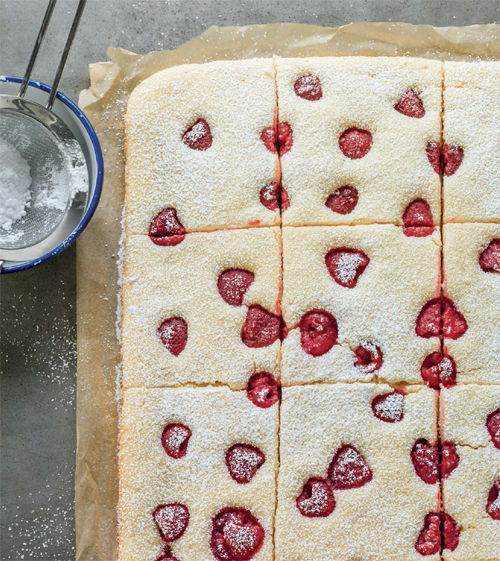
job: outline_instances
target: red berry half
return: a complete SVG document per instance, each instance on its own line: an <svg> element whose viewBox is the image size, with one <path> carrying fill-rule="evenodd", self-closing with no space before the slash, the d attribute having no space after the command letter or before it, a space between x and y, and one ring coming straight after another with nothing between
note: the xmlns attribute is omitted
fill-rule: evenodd
<svg viewBox="0 0 500 561"><path fill-rule="evenodd" d="M366 461L360 453L352 445L343 445L336 453L331 462L328 468L328 479L333 489L348 489L361 487L372 480L372 472Z"/></svg>
<svg viewBox="0 0 500 561"><path fill-rule="evenodd" d="M178 459L186 455L189 440L192 434L190 429L186 426L182 424L169 424L164 429L162 433L161 440L162 445L167 455L175 459Z"/></svg>
<svg viewBox="0 0 500 561"><path fill-rule="evenodd" d="M500 273L500 238L495 238L490 241L488 246L482 251L479 257L479 264L482 270L486 272L493 272Z"/></svg>
<svg viewBox="0 0 500 561"><path fill-rule="evenodd" d="M325 264L332 278L340 285L347 288L355 288L359 277L364 271L368 265L370 260L368 256L363 251L356 249L342 247L332 249L325 255Z"/></svg>
<svg viewBox="0 0 500 561"><path fill-rule="evenodd" d="M257 406L263 408L267 408L273 406L279 399L279 385L275 378L270 374L266 372L256 372L248 379L246 391L248 399Z"/></svg>
<svg viewBox="0 0 500 561"><path fill-rule="evenodd" d="M460 529L454 519L448 514L444 512L443 517L443 522L442 526L443 540L442 547L447 550L454 551L459 543Z"/></svg>
<svg viewBox="0 0 500 561"><path fill-rule="evenodd" d="M318 478L310 478L305 484L300 495L296 499L296 507L303 516L312 518L329 516L333 511L335 507L335 501L332 490L328 481Z"/></svg>
<svg viewBox="0 0 500 561"><path fill-rule="evenodd" d="M329 209L336 213L344 215L349 214L354 210L358 202L358 192L354 187L345 185L339 188L327 197L325 204Z"/></svg>
<svg viewBox="0 0 500 561"><path fill-rule="evenodd" d="M212 137L210 128L205 119L198 119L193 125L184 132L182 139L185 145L194 150L205 151L212 145Z"/></svg>
<svg viewBox="0 0 500 561"><path fill-rule="evenodd" d="M164 320L158 328L157 332L163 344L172 355L177 356L184 350L187 342L188 332L188 327L186 321L180 317L175 317Z"/></svg>
<svg viewBox="0 0 500 561"><path fill-rule="evenodd" d="M227 468L233 480L241 484L246 484L251 481L259 469L265 462L265 456L257 447L246 444L235 444L228 449L225 458Z"/></svg>
<svg viewBox="0 0 500 561"><path fill-rule="evenodd" d="M162 505L157 506L152 515L162 538L167 543L172 542L180 538L185 531L188 525L190 517L189 510L185 505L178 503Z"/></svg>
<svg viewBox="0 0 500 561"><path fill-rule="evenodd" d="M487 513L492 519L496 520L500 520L500 478L494 482L494 483L489 492L485 509Z"/></svg>
<svg viewBox="0 0 500 561"><path fill-rule="evenodd" d="M247 270L241 269L228 269L219 275L217 283L219 293L225 302L233 306L242 306L244 296L253 282L255 277L253 273Z"/></svg>
<svg viewBox="0 0 500 561"><path fill-rule="evenodd" d="M463 148L459 146L453 145L444 144L443 153L443 172L444 176L450 176L454 174L460 166L462 162L464 153Z"/></svg>
<svg viewBox="0 0 500 561"><path fill-rule="evenodd" d="M416 199L407 206L402 217L403 225L403 231L406 236L424 237L433 233L434 229L432 214L428 203L423 199Z"/></svg>
<svg viewBox="0 0 500 561"><path fill-rule="evenodd" d="M432 167L434 171L438 174L440 174L441 163L440 148L440 143L431 141L427 143L426 148L426 152L428 160Z"/></svg>
<svg viewBox="0 0 500 561"><path fill-rule="evenodd" d="M371 405L374 416L383 421L391 423L398 422L402 420L404 413L404 393L396 390L392 392L378 395L373 398Z"/></svg>
<svg viewBox="0 0 500 561"><path fill-rule="evenodd" d="M321 82L318 76L313 74L304 75L296 79L294 86L294 90L297 96L310 101L319 100L322 96L322 89Z"/></svg>
<svg viewBox="0 0 500 561"><path fill-rule="evenodd" d="M176 209L172 208L166 208L159 212L151 222L148 233L151 241L157 245L164 246L174 246L180 243L184 240L186 232L184 228L178 219Z"/></svg>
<svg viewBox="0 0 500 561"><path fill-rule="evenodd" d="M486 422L486 426L491 438L493 444L496 448L500 449L500 407L488 415Z"/></svg>
<svg viewBox="0 0 500 561"><path fill-rule="evenodd" d="M458 466L460 459L454 443L450 442L443 442L440 447L440 475L441 479L446 479L454 470Z"/></svg>
<svg viewBox="0 0 500 561"><path fill-rule="evenodd" d="M246 319L241 332L241 338L244 344L251 348L260 348L270 345L280 338L282 321L280 317L267 311L259 305L253 305L248 308Z"/></svg>
<svg viewBox="0 0 500 561"><path fill-rule="evenodd" d="M417 552L424 556L435 554L440 552L441 546L441 533L440 529L441 523L441 518L439 513L433 512L425 516L422 528L415 544L415 548Z"/></svg>
<svg viewBox="0 0 500 561"><path fill-rule="evenodd" d="M397 111L409 117L418 118L422 118L425 114L422 100L414 90L410 89L403 94L394 107Z"/></svg>
<svg viewBox="0 0 500 561"><path fill-rule="evenodd" d="M278 152L281 157L286 153L292 148L293 142L293 132L291 127L288 123L284 122L278 124Z"/></svg>
<svg viewBox="0 0 500 561"><path fill-rule="evenodd" d="M434 484L439 481L439 455L437 443L431 444L425 439L419 439L414 444L411 451L411 459L417 474L425 483Z"/></svg>
<svg viewBox="0 0 500 561"><path fill-rule="evenodd" d="M311 310L303 315L299 323L299 328L301 336L301 346L306 353L315 356L319 356L328 352L337 341L338 331L337 323L334 317L326 311L322 310Z"/></svg>
<svg viewBox="0 0 500 561"><path fill-rule="evenodd" d="M212 529L210 541L210 546L214 557L220 561L247 561L254 557L257 552L261 549L265 536L265 532L262 526L258 520L249 510L242 508L227 507L220 510L212 520Z"/></svg>
<svg viewBox="0 0 500 561"><path fill-rule="evenodd" d="M359 159L365 156L370 150L372 143L372 134L368 131L352 127L343 132L339 139L339 146L343 154L350 159Z"/></svg>

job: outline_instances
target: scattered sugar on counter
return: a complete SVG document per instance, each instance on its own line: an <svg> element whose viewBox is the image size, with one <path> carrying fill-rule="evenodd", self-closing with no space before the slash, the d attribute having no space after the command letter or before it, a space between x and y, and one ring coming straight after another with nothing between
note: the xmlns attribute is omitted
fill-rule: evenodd
<svg viewBox="0 0 500 561"><path fill-rule="evenodd" d="M17 149L0 137L0 227L6 230L10 230L13 222L23 217L26 213L26 208L30 203L31 194L30 190L31 180L30 168L27 162L21 155Z"/></svg>

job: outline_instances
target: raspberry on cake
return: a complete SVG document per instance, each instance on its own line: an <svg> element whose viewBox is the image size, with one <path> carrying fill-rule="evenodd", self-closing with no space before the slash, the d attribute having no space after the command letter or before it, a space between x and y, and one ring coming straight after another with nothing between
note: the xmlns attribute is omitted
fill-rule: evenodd
<svg viewBox="0 0 500 561"><path fill-rule="evenodd" d="M267 150L260 138L263 130L269 126L273 130L277 112L273 65L270 59L254 59L245 61L221 61L205 64L180 66L162 71L145 80L131 93L126 116L126 212L125 219L127 235L148 233L158 215L167 208L173 210L181 227L189 232L259 224L271 225L279 222L279 210L262 204L260 198L261 188L279 180L278 155Z"/></svg>
<svg viewBox="0 0 500 561"><path fill-rule="evenodd" d="M444 138L443 217L445 223L451 222L500 221L500 152L498 148L498 124L500 120L500 107L498 103L498 92L500 88L499 62L444 62L444 93L443 134Z"/></svg>
<svg viewBox="0 0 500 561"><path fill-rule="evenodd" d="M232 391L227 388L161 388L147 389L131 388L124 391L121 434L119 519L120 525L119 561L155 560L161 557L166 545L169 555L177 559L197 559L205 561L253 560L266 561L272 557L273 523L275 504L275 472L277 468L278 409L258 409L247 399L244 391ZM175 457L165 451L162 434L168 426L183 426L191 432L187 448L182 456Z"/></svg>
<svg viewBox="0 0 500 561"><path fill-rule="evenodd" d="M310 561L368 559L375 561L420 561L424 558L417 550L419 538L425 518L429 513L439 511L439 483L429 484L421 480L415 472L410 456L412 445L417 439L437 440L437 400L435 392L423 386L412 387L405 393L403 401L404 414L398 422L386 422L373 414L372 403L377 396L391 392L392 388L385 384L339 384L284 388L280 424L280 468L278 478L278 505L276 519L276 561ZM436 538L437 552L424 556L431 561L439 561L439 530ZM400 410L401 402L392 407Z"/></svg>
<svg viewBox="0 0 500 561"><path fill-rule="evenodd" d="M289 331L282 344L282 380L284 385L297 383L333 381L370 381L379 378L396 382L422 383L421 366L427 355L439 350L439 338L420 338L415 331L415 322L423 305L435 296L439 285L440 238L438 229L429 237L407 237L399 227L391 225L360 225L354 226L304 227L283 227L283 265L284 269L282 305L285 322Z"/></svg>
<svg viewBox="0 0 500 561"><path fill-rule="evenodd" d="M445 295L451 299L466 321L467 330L460 329L460 337L452 337L445 334L444 342L448 353L453 359L456 366L456 378L458 383L474 382L488 384L500 384L500 364L499 341L500 323L499 319L500 299L500 274L480 266L485 260L481 258L491 245L493 239L500 237L500 226L493 224L445 224L443 230L444 244L443 248L444 286ZM492 264L493 255L490 251L489 256Z"/></svg>
<svg viewBox="0 0 500 561"><path fill-rule="evenodd" d="M189 234L181 244L169 247L154 245L146 235L128 236L124 268L123 316L123 386L175 386L185 384L224 383L235 389L244 389L253 373L262 372L277 376L282 326L279 307L280 279L280 232L278 228L253 229Z"/></svg>
<svg viewBox="0 0 500 561"><path fill-rule="evenodd" d="M440 395L441 403L441 439L455 444L459 463L442 483L444 509L453 519L460 530L458 543L453 550L443 550L443 561L489 561L500 558L500 508L497 500L495 505L495 491L500 483L500 450L494 444L493 439L488 429L488 420L494 412L500 408L500 386L468 384L442 390Z"/></svg>
<svg viewBox="0 0 500 561"><path fill-rule="evenodd" d="M440 180L428 163L426 149L427 143L440 138L441 92L441 63L437 61L391 57L327 57L292 59L275 57L279 120L288 124L293 132L293 145L287 153L281 155L282 184L288 195L289 207L282 215L283 225L382 223L402 224L405 209L415 199L423 200L429 205L432 226L440 223Z"/></svg>

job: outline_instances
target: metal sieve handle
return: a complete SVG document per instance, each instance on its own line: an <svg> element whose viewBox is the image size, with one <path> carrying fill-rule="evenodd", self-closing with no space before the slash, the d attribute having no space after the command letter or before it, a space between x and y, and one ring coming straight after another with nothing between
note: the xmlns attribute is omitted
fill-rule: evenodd
<svg viewBox="0 0 500 561"><path fill-rule="evenodd" d="M72 24L57 70L52 86L48 102L46 106L49 110L51 109L56 95L61 77L73 42L82 14L86 4L86 0L80 0Z"/></svg>
<svg viewBox="0 0 500 561"><path fill-rule="evenodd" d="M57 0L50 0L48 5L34 46L20 88L18 95L20 97L24 97L35 62L39 52L40 47L47 29Z"/></svg>
<svg viewBox="0 0 500 561"><path fill-rule="evenodd" d="M60 81L74 38L79 25L82 14L86 4L86 0L79 0L78 6L68 36L56 73L46 107L49 111L52 108L57 92ZM39 52L40 47L46 32L57 0L49 0L47 8L37 37L30 58L18 95L20 97L24 97L35 62Z"/></svg>

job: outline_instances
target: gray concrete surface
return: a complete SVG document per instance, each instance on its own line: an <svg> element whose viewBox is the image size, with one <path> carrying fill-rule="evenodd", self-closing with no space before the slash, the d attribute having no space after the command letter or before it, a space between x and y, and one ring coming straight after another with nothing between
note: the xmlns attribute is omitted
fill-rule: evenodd
<svg viewBox="0 0 500 561"><path fill-rule="evenodd" d="M73 559L74 541L72 502L75 436L75 251L72 247L51 262L31 271L0 277L1 383L1 461L0 561L39 560L52 561ZM249 1L227 0L89 0L61 87L64 92L76 99L79 91L88 85L87 63L106 59L106 46L115 45L139 52L175 47L201 32L210 25L238 25L284 21L336 26L353 21L400 21L443 26L498 22L500 13L499 0L346 0L339 2L324 0L259 0ZM47 0L0 0L0 73L22 74ZM77 0L59 0L34 77L50 82Z"/></svg>

